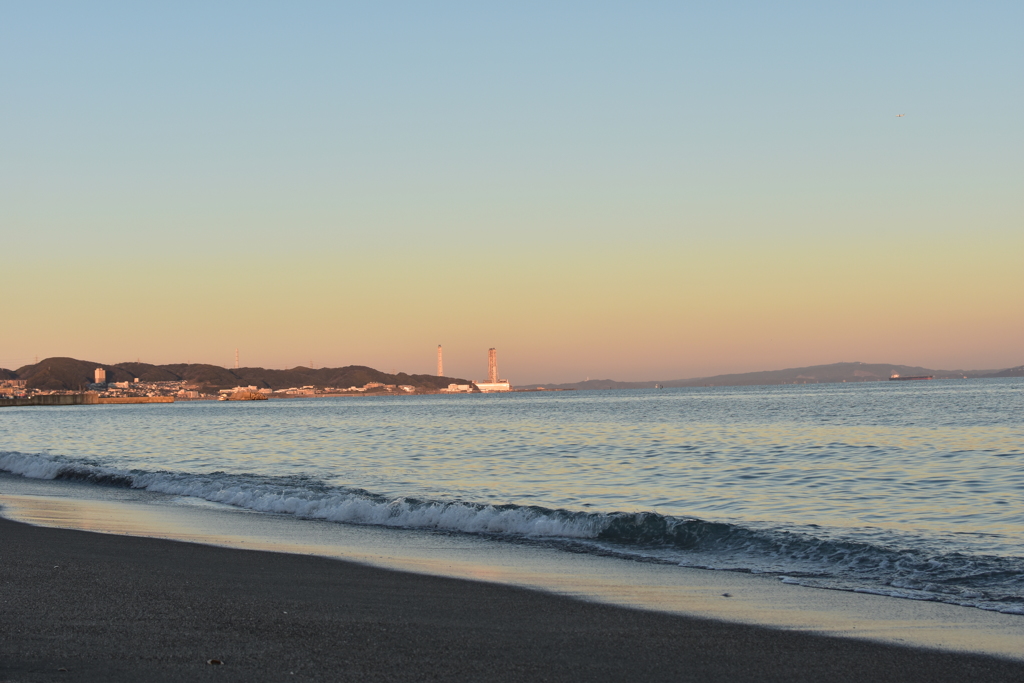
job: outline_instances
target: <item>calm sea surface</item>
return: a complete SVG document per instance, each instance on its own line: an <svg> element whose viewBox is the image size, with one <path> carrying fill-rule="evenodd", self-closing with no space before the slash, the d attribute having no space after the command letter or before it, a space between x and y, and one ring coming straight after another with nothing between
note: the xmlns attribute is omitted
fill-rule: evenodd
<svg viewBox="0 0 1024 683"><path fill-rule="evenodd" d="M85 481L195 497L265 512L346 523L373 524L488 535L498 542L549 544L573 552L610 554L637 560L775 574L787 582L957 603L1024 614L1024 381L1009 379L494 395L311 399L258 402L197 402L168 405L13 408L0 410L0 469L30 477Z"/></svg>

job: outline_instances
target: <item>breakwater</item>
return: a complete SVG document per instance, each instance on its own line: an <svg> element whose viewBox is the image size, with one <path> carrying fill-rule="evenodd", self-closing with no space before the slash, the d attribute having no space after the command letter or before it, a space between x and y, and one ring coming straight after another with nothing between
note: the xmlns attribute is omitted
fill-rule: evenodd
<svg viewBox="0 0 1024 683"><path fill-rule="evenodd" d="M109 404L171 403L175 401L173 397L167 396L141 397L100 397L95 391L78 394L54 394L12 398L0 397L0 407L51 406L63 406Z"/></svg>
<svg viewBox="0 0 1024 683"><path fill-rule="evenodd" d="M96 403L103 404L132 404L155 403L174 403L174 398L170 396L153 396L151 397L99 397Z"/></svg>
<svg viewBox="0 0 1024 683"><path fill-rule="evenodd" d="M39 395L28 397L0 398L0 407L45 406L93 405L99 403L99 396L93 391L80 394L61 394Z"/></svg>

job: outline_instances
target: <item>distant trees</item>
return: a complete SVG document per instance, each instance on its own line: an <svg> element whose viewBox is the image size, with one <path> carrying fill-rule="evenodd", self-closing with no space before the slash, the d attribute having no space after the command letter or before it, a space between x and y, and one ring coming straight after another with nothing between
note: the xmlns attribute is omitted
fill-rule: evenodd
<svg viewBox="0 0 1024 683"><path fill-rule="evenodd" d="M95 368L105 368L108 382L132 382L136 377L144 382L183 381L203 387L204 394L241 386L253 386L275 389L307 386L344 388L378 382L383 384L410 385L427 390L438 390L452 383L467 384L469 380L431 375L388 374L366 366L349 366L338 368L313 368L299 367L287 370L256 368L229 369L209 364L179 364L155 365L138 362L128 362L111 365L62 357L45 359L33 365L24 366L15 371L0 370L0 379L26 379L26 388L48 390L81 391L93 382Z"/></svg>

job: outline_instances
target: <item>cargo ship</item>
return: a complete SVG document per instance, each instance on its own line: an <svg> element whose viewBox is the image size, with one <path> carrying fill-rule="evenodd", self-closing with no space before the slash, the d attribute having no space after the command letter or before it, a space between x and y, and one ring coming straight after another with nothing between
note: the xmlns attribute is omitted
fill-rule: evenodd
<svg viewBox="0 0 1024 683"><path fill-rule="evenodd" d="M898 381L921 380L932 380L934 376L914 376L904 377L894 373L889 377L890 381Z"/></svg>

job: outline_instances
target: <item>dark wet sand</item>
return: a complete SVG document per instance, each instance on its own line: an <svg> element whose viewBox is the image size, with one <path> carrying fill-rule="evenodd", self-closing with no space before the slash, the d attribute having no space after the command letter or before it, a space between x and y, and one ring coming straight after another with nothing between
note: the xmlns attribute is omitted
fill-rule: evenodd
<svg viewBox="0 0 1024 683"><path fill-rule="evenodd" d="M604 606L506 586L396 572L323 558L219 548L171 541L35 527L0 519L0 681L254 681L309 680L338 681L732 681L1024 681L1024 663L964 654L940 653ZM207 665L209 659L223 660L222 666Z"/></svg>

